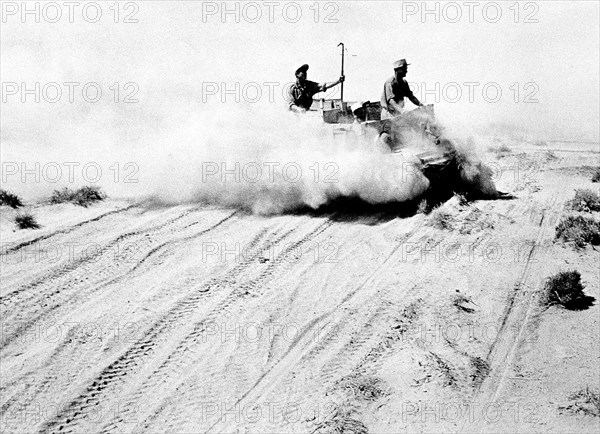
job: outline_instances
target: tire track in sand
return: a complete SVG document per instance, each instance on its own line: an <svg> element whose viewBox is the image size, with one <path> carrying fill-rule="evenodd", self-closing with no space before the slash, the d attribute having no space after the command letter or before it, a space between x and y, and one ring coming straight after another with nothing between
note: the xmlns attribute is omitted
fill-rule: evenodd
<svg viewBox="0 0 600 434"><path fill-rule="evenodd" d="M508 300L497 335L491 346L486 360L490 368L490 373L477 388L471 402L489 404L496 402L506 379L509 375L518 348L527 327L534 308L538 305L541 292L540 282L533 287L529 296L523 292L535 266L534 258L542 246L544 242L549 240L548 231L553 230L556 226L562 214L563 207L553 211L550 204L555 203L558 195L554 194L548 201L546 208L542 211L536 240L529 248L525 265ZM459 432L474 433L486 432L486 423L481 417L473 421L465 420Z"/></svg>
<svg viewBox="0 0 600 434"><path fill-rule="evenodd" d="M346 304L368 285L374 282L384 269L391 266L392 260L401 247L424 226L426 221L422 220L407 233L402 236L397 244L378 266L368 275L334 307L309 321L297 335L295 339L280 359L276 361L262 373L249 389L244 392L233 404L233 408L244 408L245 402L260 402L259 398L267 392L290 371L290 366L296 365L303 360L314 357L315 353L325 348L323 343L335 333L336 328L330 329L323 341L310 343L310 339L305 339L315 327L332 317L339 308ZM228 432L227 422L223 424L218 420L207 429L205 433L216 432ZM304 345L300 345L303 341L307 341ZM223 426L218 427L219 423Z"/></svg>
<svg viewBox="0 0 600 434"><path fill-rule="evenodd" d="M34 324L47 317L58 307L63 308L76 301L71 295L76 294L80 296L93 292L118 281L134 271L139 266L131 262L118 260L114 256L113 247L117 246L125 240L140 238L142 242L127 241L138 247L147 242L147 234L152 233L157 234L164 230L177 233L178 226L172 226L199 209L193 207L166 221L150 228L146 227L120 235L116 238L94 253L72 261L68 261L57 269L52 271L47 275L19 288L8 295L0 299L0 306L4 311L9 310L16 313L4 321L17 325L8 333L3 333L0 345L0 351L4 350L7 346L24 333ZM45 306L46 309L32 316L30 311L22 306ZM81 267L88 264L94 265L91 270L78 271ZM145 261L156 250L152 249L141 261ZM202 231L190 237L203 235L207 231ZM225 220L232 218L232 213ZM175 241L168 241L164 246ZM12 300L20 295L20 299ZM105 276L111 276L107 281ZM220 221L217 226L224 222ZM81 277L82 272L85 278Z"/></svg>
<svg viewBox="0 0 600 434"><path fill-rule="evenodd" d="M168 384L169 378L177 378L176 382L168 389L174 391L181 382L181 373L190 366L195 366L194 370L205 367L198 363L200 356L199 350L206 344L202 341L207 325L217 323L218 319L227 315L232 309L234 305L244 301L247 296L259 297L262 290L276 272L281 273L294 259L291 254L326 230L334 223L328 219L309 232L299 240L289 244L274 260L265 265L263 270L255 277L239 283L235 283L232 290L223 301L216 306L203 318L195 323L193 330L187 334L177 347L161 365L153 372L148 381L139 388L131 399L127 400L127 404L136 402L152 388L161 383ZM120 422L126 419L127 415L126 410L119 418L103 428L102 432L107 433L115 430ZM294 231L293 229L277 240L273 244L277 244ZM160 410L151 415L151 420L158 416ZM245 268L253 262L250 261L242 267ZM203 351L201 355L207 355ZM178 415L173 415L176 419Z"/></svg>
<svg viewBox="0 0 600 434"><path fill-rule="evenodd" d="M225 278L215 278L195 289L193 293L179 302L157 321L148 331L145 336L136 342L119 357L100 372L86 390L62 409L53 419L44 425L43 431L59 430L61 432L68 432L74 429L76 424L86 417L86 409L96 405L101 401L99 395L106 393L109 388L123 382L122 378L129 374L154 352L159 341L159 336L174 328L176 323L186 320L198 307L200 301L210 295L214 290L227 288L228 284L235 283L234 278L244 272L250 262L238 264ZM226 307L231 302L232 294L229 294L222 306ZM260 237L264 235L264 230L252 242L253 246L257 245ZM184 339L189 340L199 332L196 330ZM160 372L168 367L170 362L166 361L162 366ZM156 382L151 380L152 384L145 387L150 388ZM235 292L238 286L231 292Z"/></svg>
<svg viewBox="0 0 600 434"><path fill-rule="evenodd" d="M29 397L30 395L37 396L44 391L47 391L51 386L55 387L57 381L61 378L65 378L64 374L60 375L52 372L52 358L59 358L65 349L65 345L61 345L50 357L49 362L44 365L50 367L50 371L44 374L44 380L35 389L28 392ZM199 237L217 228L233 218L238 213L233 211L233 213L222 219L208 228L189 236L171 241L173 243L179 243L191 239ZM3 389L6 393L11 386L21 382L22 378L13 379L10 384L3 384ZM2 410L4 414L10 405L16 401L15 399L11 398L3 405ZM72 352L70 357L74 363L68 366L78 366L77 361L80 359L72 359L75 357L79 357L77 352ZM23 402L23 397L21 392L20 397ZM25 405L22 401L20 406ZM71 346L76 345L76 344L71 344Z"/></svg>

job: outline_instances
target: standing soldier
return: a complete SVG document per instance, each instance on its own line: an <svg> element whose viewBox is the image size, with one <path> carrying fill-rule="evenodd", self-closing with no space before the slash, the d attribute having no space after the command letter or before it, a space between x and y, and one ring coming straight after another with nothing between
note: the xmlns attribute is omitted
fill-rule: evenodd
<svg viewBox="0 0 600 434"><path fill-rule="evenodd" d="M307 71L310 65L304 64L296 70L295 74L296 78L296 82L290 87L287 100L289 109L297 113L303 113L310 109L313 101L313 95L320 92L325 92L326 90L344 82L345 77L341 76L337 81L329 83L324 83L320 84L312 81L307 80Z"/></svg>
<svg viewBox="0 0 600 434"><path fill-rule="evenodd" d="M394 71L394 76L390 78L385 82L381 100L381 119L389 119L402 114L404 107L404 98L406 97L414 104L420 107L425 106L415 97L406 80L407 68L408 64L404 58L393 63Z"/></svg>

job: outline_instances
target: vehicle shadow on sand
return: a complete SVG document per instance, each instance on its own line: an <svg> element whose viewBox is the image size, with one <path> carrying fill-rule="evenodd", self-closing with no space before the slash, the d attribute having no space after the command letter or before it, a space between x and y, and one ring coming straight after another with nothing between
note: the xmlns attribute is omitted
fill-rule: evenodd
<svg viewBox="0 0 600 434"><path fill-rule="evenodd" d="M331 221L346 223L356 223L368 225L376 225L386 223L397 218L410 218L420 213L427 214L432 210L448 201L453 197L455 193L449 193L425 195L410 201L400 202L391 202L380 204L372 204L357 197L340 197L332 200L316 209L308 207L300 208L291 213L295 215L309 215L315 217L328 217ZM467 202L478 200L510 200L516 197L504 194L497 197L477 197L473 196L466 198ZM426 207L422 207L425 200Z"/></svg>
<svg viewBox="0 0 600 434"><path fill-rule="evenodd" d="M453 192L442 193L425 195L410 201L398 202L391 202L380 204L372 204L357 197L340 197L332 200L316 209L308 207L300 208L291 213L295 215L309 215L315 217L327 217L332 221L344 223L356 223L368 225L376 225L386 223L397 218L409 218L421 213L427 214L437 207L442 205L453 197ZM513 200L514 196L502 193L495 197L487 197L471 195L462 199L468 202L483 200ZM426 208L423 207L423 201L426 201Z"/></svg>

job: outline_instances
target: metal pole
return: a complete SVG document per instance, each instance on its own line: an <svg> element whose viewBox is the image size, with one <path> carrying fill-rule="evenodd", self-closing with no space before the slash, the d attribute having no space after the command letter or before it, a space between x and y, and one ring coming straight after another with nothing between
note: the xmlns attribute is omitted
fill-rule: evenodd
<svg viewBox="0 0 600 434"><path fill-rule="evenodd" d="M341 76L344 76L344 53L345 49L344 46L344 42L343 44L342 42L338 44L338 46L342 45L342 55L341 72ZM340 102L343 103L343 98L344 84L342 81L341 86L341 91Z"/></svg>

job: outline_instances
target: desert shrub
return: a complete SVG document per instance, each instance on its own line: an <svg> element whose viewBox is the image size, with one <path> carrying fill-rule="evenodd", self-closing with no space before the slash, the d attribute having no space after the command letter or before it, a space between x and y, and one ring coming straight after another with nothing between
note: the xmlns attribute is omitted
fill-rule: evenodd
<svg viewBox="0 0 600 434"><path fill-rule="evenodd" d="M74 202L82 206L86 206L91 203L104 200L107 196L99 187L95 186L84 186L76 191Z"/></svg>
<svg viewBox="0 0 600 434"><path fill-rule="evenodd" d="M426 199L422 199L418 204L416 212L418 214L427 214L429 211L429 207L428 203Z"/></svg>
<svg viewBox="0 0 600 434"><path fill-rule="evenodd" d="M374 401L388 394L385 384L381 379L372 376L356 375L351 375L340 380L333 388L343 390L347 393L347 396L352 398L353 401L359 400L364 401Z"/></svg>
<svg viewBox="0 0 600 434"><path fill-rule="evenodd" d="M534 143L534 146L538 146L543 147L548 146L546 142L541 140L539 140Z"/></svg>
<svg viewBox="0 0 600 434"><path fill-rule="evenodd" d="M577 247L582 248L586 246L586 244L596 245L600 245L600 223L591 217L577 216L568 216L562 219L556 228L555 238L565 241L573 241Z"/></svg>
<svg viewBox="0 0 600 434"><path fill-rule="evenodd" d="M312 432L314 434L368 434L368 429L364 423L354 418L351 411L341 408L343 409L338 408L330 418L320 423Z"/></svg>
<svg viewBox="0 0 600 434"><path fill-rule="evenodd" d="M36 221L33 215L29 213L23 213L16 216L14 220L17 225L18 229L37 229L41 227Z"/></svg>
<svg viewBox="0 0 600 434"><path fill-rule="evenodd" d="M70 202L74 194L73 190L71 190L65 187L61 190L54 190L52 194L49 199L50 204L56 204Z"/></svg>
<svg viewBox="0 0 600 434"><path fill-rule="evenodd" d="M449 230L453 229L454 219L453 215L449 212L445 210L438 207L431 212L430 217L429 224L434 227L440 229L444 230Z"/></svg>
<svg viewBox="0 0 600 434"><path fill-rule="evenodd" d="M453 301L453 305L459 309L468 313L473 313L474 309L464 305L472 303L472 299L470 297L462 295L463 294L456 294L454 297Z"/></svg>
<svg viewBox="0 0 600 434"><path fill-rule="evenodd" d="M6 205L15 208L21 207L23 205L21 200L18 196L11 193L5 190L0 190L0 205Z"/></svg>
<svg viewBox="0 0 600 434"><path fill-rule="evenodd" d="M596 211L600 211L600 196L595 192L589 189L576 189L575 196L569 203L572 209L576 211L585 212Z"/></svg>
<svg viewBox="0 0 600 434"><path fill-rule="evenodd" d="M600 417L600 393L590 389L588 386L586 388L570 395L569 399L572 403L562 408L569 412L576 414L581 413L592 416Z"/></svg>
<svg viewBox="0 0 600 434"><path fill-rule="evenodd" d="M464 206L468 206L470 202L469 203L469 199L465 193L458 192L455 192L455 195L458 201L459 205Z"/></svg>
<svg viewBox="0 0 600 434"><path fill-rule="evenodd" d="M494 146L488 147L488 151L495 153L498 157L504 156L511 153L513 151L510 147L505 144L501 144L498 146Z"/></svg>
<svg viewBox="0 0 600 434"><path fill-rule="evenodd" d="M489 375L491 369L489 363L485 360L479 357L471 356L470 359L472 369L471 378L476 385L481 384L485 378Z"/></svg>
<svg viewBox="0 0 600 434"><path fill-rule="evenodd" d="M572 270L574 271L564 271L550 277L546 282L544 287L545 293L544 303L547 305L560 305L564 307L571 308L587 298L583 291L584 288L581 282L581 276L578 271Z"/></svg>
<svg viewBox="0 0 600 434"><path fill-rule="evenodd" d="M598 167L594 173L592 177L592 182L600 182L600 167Z"/></svg>
<svg viewBox="0 0 600 434"><path fill-rule="evenodd" d="M51 204L56 204L69 202L86 207L92 203L104 200L107 196L98 186L85 186L76 190L72 190L66 187L61 190L55 190L52 194L49 200Z"/></svg>

